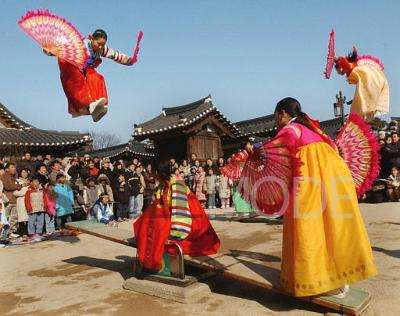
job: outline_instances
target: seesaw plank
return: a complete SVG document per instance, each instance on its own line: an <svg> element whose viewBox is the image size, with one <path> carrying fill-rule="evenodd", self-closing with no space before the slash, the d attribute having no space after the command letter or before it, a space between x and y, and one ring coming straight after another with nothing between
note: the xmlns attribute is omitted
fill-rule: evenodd
<svg viewBox="0 0 400 316"><path fill-rule="evenodd" d="M279 270L273 267L269 267L262 261L252 258L247 258L229 253L220 253L210 256L193 258L185 255L185 263L197 267L202 268L208 271L216 271L224 277L260 287L283 295L288 295L279 287ZM344 299L338 299L330 297L321 296L317 297L297 298L296 299L310 302L317 305L329 308L347 315L357 316L367 309L371 299L370 294L358 288L350 287L350 291ZM131 231L126 230L116 227L109 227L96 222L88 220L84 221L67 223L65 227L108 240L129 246L135 247L135 242Z"/></svg>

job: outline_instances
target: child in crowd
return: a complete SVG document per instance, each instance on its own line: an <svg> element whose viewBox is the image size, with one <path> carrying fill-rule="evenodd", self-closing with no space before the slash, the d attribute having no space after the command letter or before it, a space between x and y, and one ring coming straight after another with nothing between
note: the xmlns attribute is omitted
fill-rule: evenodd
<svg viewBox="0 0 400 316"><path fill-rule="evenodd" d="M207 204L209 209L215 209L216 207L216 194L218 186L217 176L214 174L214 170L211 168L208 169L208 174L205 178L205 191L207 194Z"/></svg>
<svg viewBox="0 0 400 316"><path fill-rule="evenodd" d="M131 192L131 188L126 180L124 175L120 174L118 177L116 191L116 201L118 202L117 209L117 220L119 221L123 220L127 220L129 212L129 205Z"/></svg>
<svg viewBox="0 0 400 316"><path fill-rule="evenodd" d="M73 221L72 220L71 216L73 213L74 195L72 190L70 186L66 182L66 178L64 174L58 174L56 178L56 184L53 191L57 194L56 203L56 221L57 229L61 229L65 227L65 223Z"/></svg>
<svg viewBox="0 0 400 316"><path fill-rule="evenodd" d="M392 167L391 172L387 180L388 186L387 193L389 200L393 202L395 201L399 201L400 195L400 175L397 167Z"/></svg>
<svg viewBox="0 0 400 316"><path fill-rule="evenodd" d="M219 195L221 203L221 207L222 209L231 207L230 206L231 186L231 182L228 177L225 176L221 174L219 178L219 185L218 187Z"/></svg>
<svg viewBox="0 0 400 316"><path fill-rule="evenodd" d="M55 230L55 226L56 206L57 194L55 193L53 184L49 183L47 187L44 192L46 194L44 195L46 207L46 211L44 215L45 216L45 220L46 234L49 235L53 234Z"/></svg>
<svg viewBox="0 0 400 316"><path fill-rule="evenodd" d="M39 241L43 240L42 236L43 232L44 222L44 215L46 207L45 203L44 192L41 186L37 177L32 177L30 185L26 193L24 198L25 204L26 209L28 213L28 234L30 239L35 241Z"/></svg>
<svg viewBox="0 0 400 316"><path fill-rule="evenodd" d="M193 166L191 167L190 168L190 172L188 176L188 185L191 191L194 191L195 181L195 174L196 176L197 167Z"/></svg>
<svg viewBox="0 0 400 316"><path fill-rule="evenodd" d="M205 174L204 170L202 166L199 166L197 169L194 180L194 186L193 191L194 191L197 198L203 206L204 206L206 199L206 197L204 193L204 188Z"/></svg>
<svg viewBox="0 0 400 316"><path fill-rule="evenodd" d="M103 223L109 226L117 226L113 213L109 205L109 199L108 195L104 194L102 194L99 198L99 199L96 203L93 208L94 213L98 222Z"/></svg>

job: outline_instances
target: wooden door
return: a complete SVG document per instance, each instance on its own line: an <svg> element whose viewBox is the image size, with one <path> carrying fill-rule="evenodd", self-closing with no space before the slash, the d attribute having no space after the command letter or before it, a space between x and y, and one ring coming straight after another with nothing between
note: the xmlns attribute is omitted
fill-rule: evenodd
<svg viewBox="0 0 400 316"><path fill-rule="evenodd" d="M187 145L187 155L189 158L192 153L196 154L199 160L203 162L210 158L215 161L222 155L222 150L221 141L219 137L215 134L210 133L206 135L199 134L191 137L189 137Z"/></svg>

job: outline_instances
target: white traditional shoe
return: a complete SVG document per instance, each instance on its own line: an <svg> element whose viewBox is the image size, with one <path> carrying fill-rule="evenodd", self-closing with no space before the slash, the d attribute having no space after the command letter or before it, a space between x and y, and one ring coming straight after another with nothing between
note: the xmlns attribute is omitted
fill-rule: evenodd
<svg viewBox="0 0 400 316"><path fill-rule="evenodd" d="M341 299L345 298L347 294L349 291L349 285L344 285L344 286L338 289L334 290L328 292L323 294L324 296L328 296L336 298Z"/></svg>
<svg viewBox="0 0 400 316"><path fill-rule="evenodd" d="M93 121L96 122L97 122L107 113L108 109L105 105L107 103L107 99L103 97L93 102L89 105L89 111L92 116Z"/></svg>
<svg viewBox="0 0 400 316"><path fill-rule="evenodd" d="M107 114L108 110L108 106L101 106L96 116L92 115L93 122L98 122L101 118Z"/></svg>

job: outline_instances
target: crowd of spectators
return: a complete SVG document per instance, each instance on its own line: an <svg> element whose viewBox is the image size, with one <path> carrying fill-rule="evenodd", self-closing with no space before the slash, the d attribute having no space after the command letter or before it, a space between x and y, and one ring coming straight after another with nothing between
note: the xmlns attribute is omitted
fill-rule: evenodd
<svg viewBox="0 0 400 316"><path fill-rule="evenodd" d="M19 161L12 162L9 157L0 157L0 211L1 245L7 242L9 237L40 240L45 236L63 228L68 221L92 218L106 224L115 225L119 222L139 216L145 207L152 202L159 181L151 163L145 164L136 158L111 162L109 158L91 157L87 155L80 157L55 158L50 155L39 155L32 157L27 151ZM193 154L186 160L178 161L170 159L171 169L176 176L182 178L205 208L229 208L232 204L232 181L222 174L220 170L225 164L225 159L221 157L215 162L209 158L204 164ZM397 122L391 122L386 128L377 132L381 156L381 170L379 178L372 189L367 195L373 202L390 201L400 201L400 142Z"/></svg>
<svg viewBox="0 0 400 316"><path fill-rule="evenodd" d="M389 125L377 132L378 139L380 146L381 161L380 162L381 169L379 177L370 193L373 197L373 202L392 201L399 201L400 197L400 176L399 172L400 164L400 141L399 136L400 130L397 121L391 121Z"/></svg>
<svg viewBox="0 0 400 316"><path fill-rule="evenodd" d="M0 158L0 214L2 214L2 235L0 244L7 242L9 238L21 238L25 241L34 240L41 240L58 230L62 230L67 222L92 218L109 225L115 225L119 222L139 216L145 207L152 202L158 184L157 175L153 170L152 164L143 164L137 157L127 161L123 160L118 160L111 163L109 158L92 157L88 156L68 158L57 158L50 155L32 157L30 153L25 153L21 159L15 162L10 161L9 157ZM226 163L222 157L215 164L210 158L202 165L194 153L188 160L178 161L170 159L171 169L177 176L182 178L204 206L211 209L219 207L226 208L230 206L232 182L220 173L220 168Z"/></svg>

